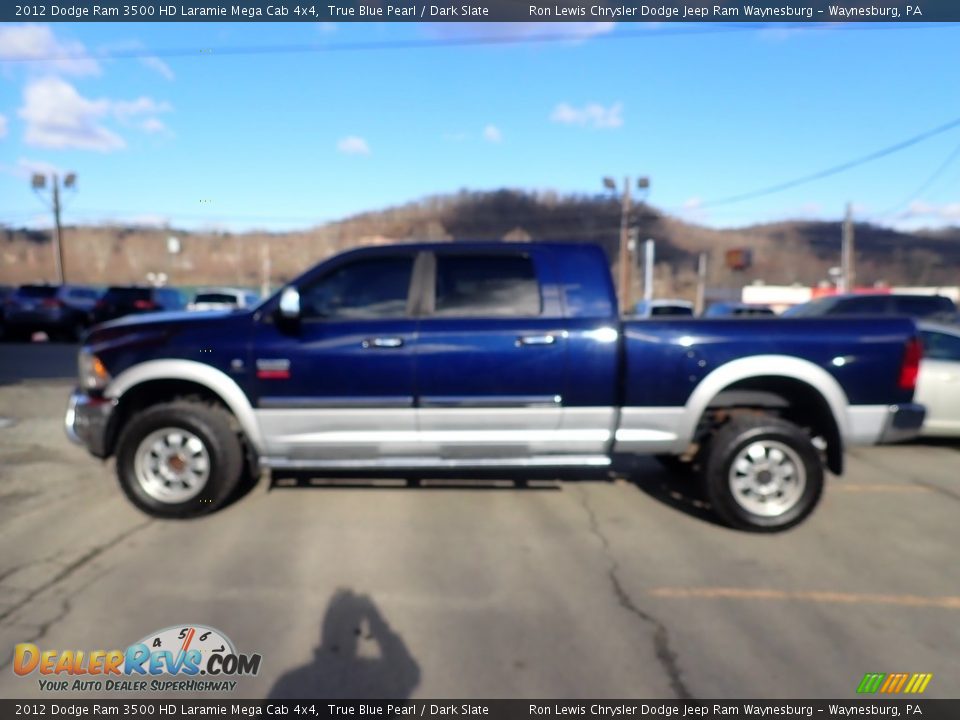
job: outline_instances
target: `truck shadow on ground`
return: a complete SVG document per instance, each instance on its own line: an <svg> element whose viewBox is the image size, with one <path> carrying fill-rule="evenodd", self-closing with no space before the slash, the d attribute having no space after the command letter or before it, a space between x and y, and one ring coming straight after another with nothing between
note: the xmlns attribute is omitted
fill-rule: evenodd
<svg viewBox="0 0 960 720"><path fill-rule="evenodd" d="M644 463L642 467L635 467L627 477L628 481L649 497L674 510L682 512L697 519L717 526L726 527L716 516L704 496L696 477L678 475L656 465Z"/></svg>
<svg viewBox="0 0 960 720"><path fill-rule="evenodd" d="M333 596L327 607L322 623L320 640L308 664L289 670L278 678L269 693L269 699L407 699L420 682L421 670L399 634L391 628L369 596L355 593L348 589L340 589Z"/></svg>

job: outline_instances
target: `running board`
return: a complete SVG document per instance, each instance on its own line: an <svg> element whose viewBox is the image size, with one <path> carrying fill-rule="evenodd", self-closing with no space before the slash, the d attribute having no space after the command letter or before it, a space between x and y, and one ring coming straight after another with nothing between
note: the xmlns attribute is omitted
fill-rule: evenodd
<svg viewBox="0 0 960 720"><path fill-rule="evenodd" d="M260 458L260 462L263 467L279 470L366 470L446 469L461 468L465 469L510 468L591 467L602 467L611 465L611 459L604 455L590 455L572 456L540 456L516 458L469 458L399 457L371 459L315 460L293 460L286 458L265 456Z"/></svg>

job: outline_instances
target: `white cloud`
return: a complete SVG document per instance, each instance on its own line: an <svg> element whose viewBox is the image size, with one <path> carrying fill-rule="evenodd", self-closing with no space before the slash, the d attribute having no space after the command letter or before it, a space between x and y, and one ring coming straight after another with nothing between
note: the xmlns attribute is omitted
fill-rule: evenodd
<svg viewBox="0 0 960 720"><path fill-rule="evenodd" d="M56 173L60 175L64 175L64 170L56 165L43 161L20 158L15 165L0 165L0 172L11 176L25 179L30 177L35 173L40 173L46 175Z"/></svg>
<svg viewBox="0 0 960 720"><path fill-rule="evenodd" d="M371 151L366 140L358 136L347 136L338 141L337 148L339 152L350 155L370 155Z"/></svg>
<svg viewBox="0 0 960 720"><path fill-rule="evenodd" d="M557 105L552 112L550 119L554 122L571 125L587 126L597 129L604 129L617 128L623 125L623 105L620 101L606 107L598 103L589 103L581 107L576 107L565 102Z"/></svg>
<svg viewBox="0 0 960 720"><path fill-rule="evenodd" d="M28 63L16 63L32 69L39 68L48 72L53 70L64 74L81 75L96 75L100 73L100 66L97 61L88 57L79 57L89 54L86 48L81 42L59 40L48 25L26 24L24 25L0 26L0 61L13 59L33 61Z"/></svg>
<svg viewBox="0 0 960 720"><path fill-rule="evenodd" d="M0 114L0 138L6 137L7 133L7 119L4 115Z"/></svg>
<svg viewBox="0 0 960 720"><path fill-rule="evenodd" d="M144 120L140 125L141 129L150 134L156 134L165 132L167 128L163 122L156 118L151 117Z"/></svg>
<svg viewBox="0 0 960 720"><path fill-rule="evenodd" d="M683 208L686 210L695 210L700 209L703 203L702 199L698 197L692 197L683 202Z"/></svg>
<svg viewBox="0 0 960 720"><path fill-rule="evenodd" d="M84 97L70 84L59 78L52 76L29 82L24 92L24 103L18 113L27 123L24 139L27 144L39 147L58 149L71 148L93 150L105 152L124 148L126 144L123 138L103 124L104 118L113 117L122 121L136 115L153 114L170 110L170 105L143 96L129 102L106 99L91 100Z"/></svg>
<svg viewBox="0 0 960 720"><path fill-rule="evenodd" d="M953 222L960 220L960 202L955 202L940 204L936 204L924 201L912 201L906 210L898 214L898 218L904 219L915 218L927 218L932 220Z"/></svg>
<svg viewBox="0 0 960 720"><path fill-rule="evenodd" d="M132 101L114 101L110 102L110 110L116 116L123 119L136 115L153 114L165 112L169 112L172 108L167 102L158 102L146 96L142 96Z"/></svg>
<svg viewBox="0 0 960 720"><path fill-rule="evenodd" d="M174 73L167 63L158 57L150 56L141 59L141 63L145 66L155 71L166 79L172 81L175 77Z"/></svg>
<svg viewBox="0 0 960 720"><path fill-rule="evenodd" d="M502 140L502 133L499 128L491 124L485 126L483 132L483 136L485 140L491 143L500 143Z"/></svg>

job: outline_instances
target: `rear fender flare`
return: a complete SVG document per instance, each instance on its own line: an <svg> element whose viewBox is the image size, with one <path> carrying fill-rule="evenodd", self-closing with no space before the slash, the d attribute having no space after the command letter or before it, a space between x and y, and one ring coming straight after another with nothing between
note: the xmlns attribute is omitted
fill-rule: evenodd
<svg viewBox="0 0 960 720"><path fill-rule="evenodd" d="M758 377L783 377L803 382L821 395L828 405L834 417L841 439L849 437L848 399L840 384L824 369L809 361L792 356L778 355L758 355L731 361L713 370L701 380L692 393L685 406L686 412L679 436L689 440L693 439L697 425L712 400L722 391L736 382Z"/></svg>

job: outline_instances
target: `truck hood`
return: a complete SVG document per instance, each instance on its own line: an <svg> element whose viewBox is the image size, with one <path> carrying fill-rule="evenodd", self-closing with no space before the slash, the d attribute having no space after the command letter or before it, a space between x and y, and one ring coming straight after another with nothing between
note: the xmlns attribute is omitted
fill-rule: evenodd
<svg viewBox="0 0 960 720"><path fill-rule="evenodd" d="M163 344L173 337L183 334L192 336L209 333L211 337L222 336L250 323L253 311L224 311L194 312L178 311L131 315L94 326L87 335L83 344L94 352L134 343Z"/></svg>

